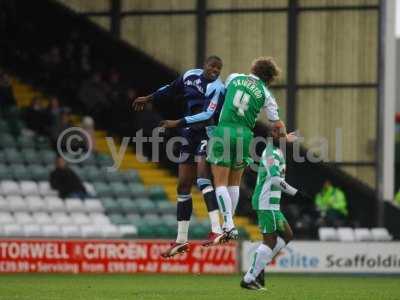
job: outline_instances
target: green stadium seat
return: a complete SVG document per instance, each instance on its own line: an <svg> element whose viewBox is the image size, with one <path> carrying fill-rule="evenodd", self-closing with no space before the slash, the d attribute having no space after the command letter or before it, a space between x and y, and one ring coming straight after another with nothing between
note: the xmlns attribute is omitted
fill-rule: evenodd
<svg viewBox="0 0 400 300"><path fill-rule="evenodd" d="M94 165L88 165L90 166L86 166L82 169L85 169L85 180L92 182L101 181L105 181L104 173L98 168Z"/></svg>
<svg viewBox="0 0 400 300"><path fill-rule="evenodd" d="M22 149L21 152L21 154L25 163L28 164L35 164L39 162L40 162L40 158L39 154L36 150L32 149Z"/></svg>
<svg viewBox="0 0 400 300"><path fill-rule="evenodd" d="M4 152L0 150L0 163L1 163L5 164L6 162L6 158Z"/></svg>
<svg viewBox="0 0 400 300"><path fill-rule="evenodd" d="M82 167L91 166L96 165L96 159L94 154L92 153L93 154L89 155L86 159L79 163Z"/></svg>
<svg viewBox="0 0 400 300"><path fill-rule="evenodd" d="M139 226L146 222L144 220L140 215L141 214L135 213L130 213L126 215L126 218L130 224L137 226Z"/></svg>
<svg viewBox="0 0 400 300"><path fill-rule="evenodd" d="M153 228L154 232L154 236L158 238L175 238L176 236L176 229L169 226L156 226L154 227Z"/></svg>
<svg viewBox="0 0 400 300"><path fill-rule="evenodd" d="M129 222L122 214L114 213L109 215L108 216L112 223L118 225L129 224Z"/></svg>
<svg viewBox="0 0 400 300"><path fill-rule="evenodd" d="M56 156L56 154L55 152L51 150L46 150L44 149L39 151L39 155L43 164L48 165L54 165Z"/></svg>
<svg viewBox="0 0 400 300"><path fill-rule="evenodd" d="M118 202L112 198L102 198L101 201L106 212L106 213L110 214L115 213L121 213L122 211L122 209L119 203L120 202Z"/></svg>
<svg viewBox="0 0 400 300"><path fill-rule="evenodd" d="M6 148L4 151L6 161L10 164L23 164L24 162L23 156L22 155L17 149L13 148Z"/></svg>
<svg viewBox="0 0 400 300"><path fill-rule="evenodd" d="M132 183L140 183L141 181L140 177L137 171L133 170L129 170L127 171L123 171L122 174L125 182L129 184Z"/></svg>
<svg viewBox="0 0 400 300"><path fill-rule="evenodd" d="M101 198L106 197L112 197L113 195L113 194L109 185L103 182L93 182L93 186L96 192L97 196Z"/></svg>
<svg viewBox="0 0 400 300"><path fill-rule="evenodd" d="M11 179L10 171L9 167L8 167L4 164L0 164L0 180L6 180Z"/></svg>
<svg viewBox="0 0 400 300"><path fill-rule="evenodd" d="M166 226L176 226L177 224L177 219L176 214L163 214L161 217L161 218L163 222Z"/></svg>
<svg viewBox="0 0 400 300"><path fill-rule="evenodd" d="M15 136L21 135L20 134L22 129L25 127L23 122L18 118L18 115L16 115L16 116L9 119L8 121L8 125L10 133L11 133Z"/></svg>
<svg viewBox="0 0 400 300"><path fill-rule="evenodd" d="M33 137L24 135L21 135L17 137L16 142L19 148L22 149L31 149L35 148L35 141Z"/></svg>
<svg viewBox="0 0 400 300"><path fill-rule="evenodd" d="M37 136L35 139L35 145L36 149L41 150L51 150L50 146L50 142L48 138L43 136Z"/></svg>
<svg viewBox="0 0 400 300"><path fill-rule="evenodd" d="M41 165L36 164L32 164L28 166L28 169L32 176L32 180L39 181L45 181L49 180L50 174L50 169Z"/></svg>
<svg viewBox="0 0 400 300"><path fill-rule="evenodd" d="M176 205L172 203L169 201L160 201L156 202L157 211L160 213L165 214L172 214L176 213Z"/></svg>
<svg viewBox="0 0 400 300"><path fill-rule="evenodd" d="M114 183L110 183L110 187L111 191L115 198L116 197L130 197L131 195L131 193L128 186L126 184L119 182L112 182Z"/></svg>
<svg viewBox="0 0 400 300"><path fill-rule="evenodd" d="M0 132L3 133L10 133L10 130L7 122L1 119L0 120Z"/></svg>
<svg viewBox="0 0 400 300"><path fill-rule="evenodd" d="M122 182L124 181L124 177L122 173L123 172L117 171L107 171L107 169L103 169L100 171L102 171L107 182L108 181L109 183L116 182Z"/></svg>
<svg viewBox="0 0 400 300"><path fill-rule="evenodd" d="M25 180L32 180L32 174L31 174L29 169L23 165L21 164L14 164L10 166L10 167L14 180L20 181Z"/></svg>
<svg viewBox="0 0 400 300"><path fill-rule="evenodd" d="M13 133L16 134L20 134L21 130L26 127L25 124L25 122L20 117L18 112L13 118L8 119L8 126Z"/></svg>
<svg viewBox="0 0 400 300"><path fill-rule="evenodd" d="M138 226L138 236L141 238L156 238L157 233L154 231L157 229L150 226L147 225L149 224L142 224Z"/></svg>
<svg viewBox="0 0 400 300"><path fill-rule="evenodd" d="M148 188L148 194L151 199L157 201L161 200L165 200L167 197L163 186L152 186Z"/></svg>
<svg viewBox="0 0 400 300"><path fill-rule="evenodd" d="M137 208L140 213L145 215L146 214L154 213L156 210L156 206L150 199L146 198L139 198L134 201L137 203Z"/></svg>
<svg viewBox="0 0 400 300"><path fill-rule="evenodd" d="M16 146L16 142L14 138L11 134L7 133L1 133L0 136L0 148L15 148Z"/></svg>
<svg viewBox="0 0 400 300"><path fill-rule="evenodd" d="M202 225L202 224L197 225L191 223L189 233L189 235L191 239L205 239L207 236L210 230L210 228Z"/></svg>
<svg viewBox="0 0 400 300"><path fill-rule="evenodd" d="M151 226L161 226L163 225L163 221L158 214L152 213L148 213L142 216L143 220L149 224Z"/></svg>
<svg viewBox="0 0 400 300"><path fill-rule="evenodd" d="M106 168L104 167L109 167L113 166L114 163L112 157L108 155L103 153L99 153L96 157L96 162L99 167Z"/></svg>
<svg viewBox="0 0 400 300"><path fill-rule="evenodd" d="M138 211L138 207L136 203L130 199L128 198L118 198L117 201L121 207L122 211L126 214L139 212Z"/></svg>
<svg viewBox="0 0 400 300"><path fill-rule="evenodd" d="M138 198L146 196L147 192L145 188L142 184L138 183L132 183L127 185L129 190L129 193L131 197Z"/></svg>

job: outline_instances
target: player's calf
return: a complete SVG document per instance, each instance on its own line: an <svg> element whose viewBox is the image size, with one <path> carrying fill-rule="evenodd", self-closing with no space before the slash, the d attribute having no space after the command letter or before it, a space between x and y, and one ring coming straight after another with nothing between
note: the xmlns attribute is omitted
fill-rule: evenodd
<svg viewBox="0 0 400 300"><path fill-rule="evenodd" d="M197 185L199 189L202 193L207 209L211 225L211 233L221 234L222 231L219 219L219 210L216 197L215 192L210 179L204 178L197 178Z"/></svg>

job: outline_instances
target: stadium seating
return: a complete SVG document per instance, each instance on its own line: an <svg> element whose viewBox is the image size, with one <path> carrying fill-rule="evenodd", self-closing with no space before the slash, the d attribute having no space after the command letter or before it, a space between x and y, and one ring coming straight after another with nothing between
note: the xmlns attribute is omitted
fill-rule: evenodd
<svg viewBox="0 0 400 300"><path fill-rule="evenodd" d="M136 170L110 171L105 167L113 166L113 160L109 155L102 153L93 153L85 162L69 165L84 182L86 189L91 196L86 199L71 198L65 199L59 198L57 192L50 187L49 181L49 175L54 166L56 155L51 148L48 138L42 136L21 134L24 124L18 119L9 120L0 118L0 236L11 237L20 237L111 238L130 237L153 238L173 238L176 234L176 206L169 201L164 187L159 185L153 185L144 186ZM194 218L191 224L192 238L205 238L210 228L208 223L199 222Z"/></svg>
<svg viewBox="0 0 400 300"><path fill-rule="evenodd" d="M354 229L354 237L356 241L369 241L373 240L371 232L368 228L358 228Z"/></svg>
<svg viewBox="0 0 400 300"><path fill-rule="evenodd" d="M359 228L341 227L337 228L329 227L322 227L318 229L319 237L320 241L331 241L354 242L379 241L391 241L393 238L389 233L386 228L370 228L372 229L364 228Z"/></svg>
<svg viewBox="0 0 400 300"><path fill-rule="evenodd" d="M391 241L393 238L389 233L387 229L385 228L372 228L371 231L372 236L374 241Z"/></svg>

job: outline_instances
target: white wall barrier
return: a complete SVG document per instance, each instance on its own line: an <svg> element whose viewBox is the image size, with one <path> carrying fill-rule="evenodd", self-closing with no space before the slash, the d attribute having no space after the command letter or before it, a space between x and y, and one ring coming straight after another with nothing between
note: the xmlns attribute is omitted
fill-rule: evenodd
<svg viewBox="0 0 400 300"><path fill-rule="evenodd" d="M342 273L400 273L400 242L369 242L363 243L359 242L355 243L335 242L318 242L294 241L281 251L266 269L269 272L283 272ZM252 261L253 253L260 243L246 241L242 243L241 259L241 270L246 272Z"/></svg>

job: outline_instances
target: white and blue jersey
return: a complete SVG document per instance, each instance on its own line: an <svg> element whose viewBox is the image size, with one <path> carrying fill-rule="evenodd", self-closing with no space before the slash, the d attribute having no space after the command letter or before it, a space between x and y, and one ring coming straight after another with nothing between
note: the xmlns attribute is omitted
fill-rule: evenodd
<svg viewBox="0 0 400 300"><path fill-rule="evenodd" d="M182 131L181 133L188 141L188 145L183 145L180 152L188 153L192 155L205 155L205 145L207 141L207 126L218 120L218 114L221 109L224 96L225 88L223 83L220 78L212 81L206 79L203 74L203 69L192 69L187 71L170 84L161 88L151 95L156 102L168 98L174 98L179 96L183 96L185 107L184 112L184 116L181 120Z"/></svg>

